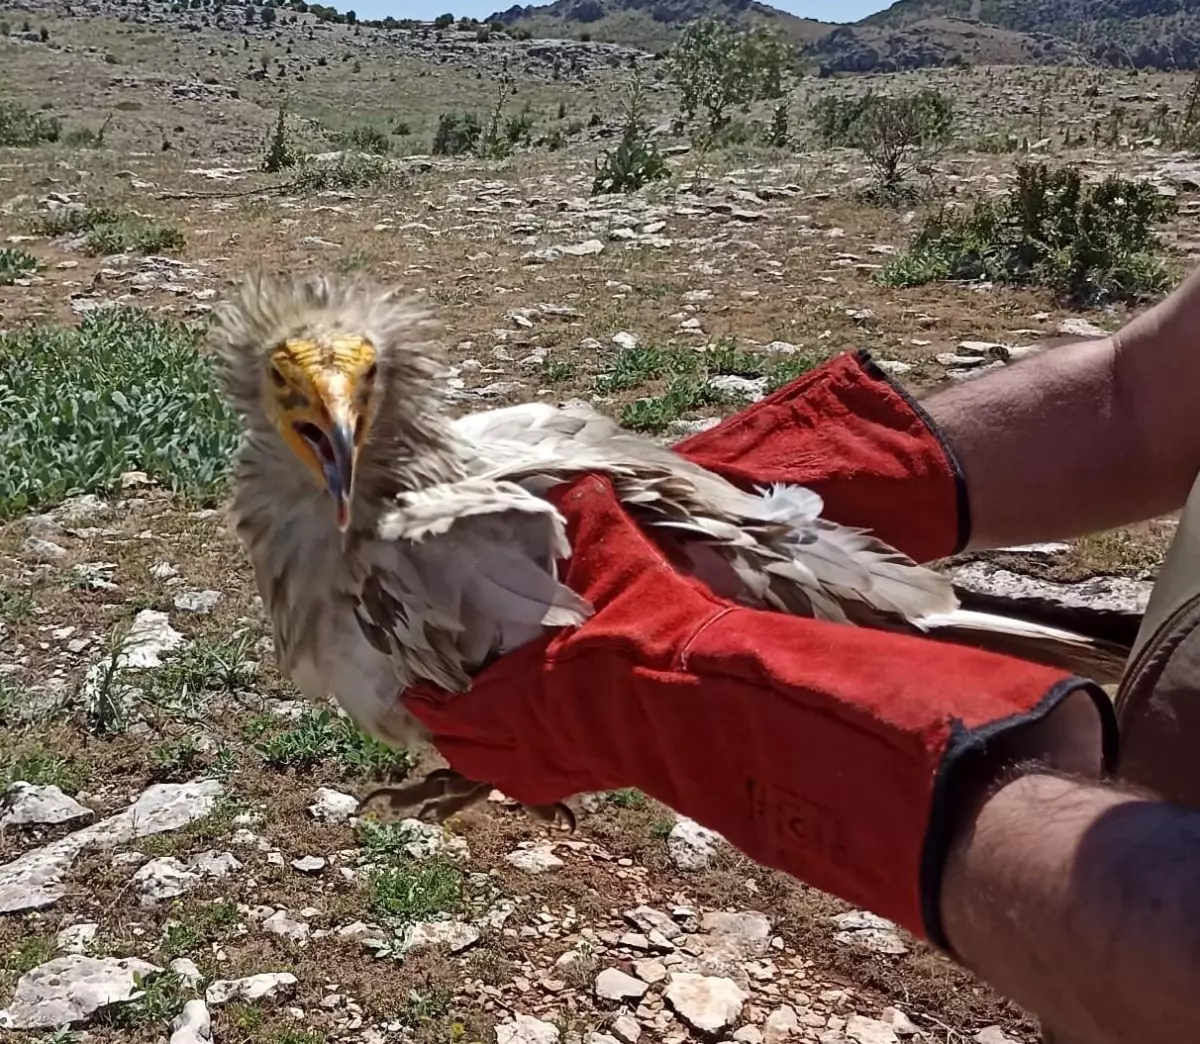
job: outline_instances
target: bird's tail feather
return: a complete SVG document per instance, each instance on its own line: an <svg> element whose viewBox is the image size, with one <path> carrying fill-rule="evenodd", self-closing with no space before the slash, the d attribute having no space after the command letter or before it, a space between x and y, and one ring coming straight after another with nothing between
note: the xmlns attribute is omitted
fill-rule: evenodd
<svg viewBox="0 0 1200 1044"><path fill-rule="evenodd" d="M965 609L957 609L950 612L933 614L911 622L930 638L972 646L1070 672L1093 680L1101 684L1117 684L1120 680L1130 651L1121 644L1019 618Z"/></svg>

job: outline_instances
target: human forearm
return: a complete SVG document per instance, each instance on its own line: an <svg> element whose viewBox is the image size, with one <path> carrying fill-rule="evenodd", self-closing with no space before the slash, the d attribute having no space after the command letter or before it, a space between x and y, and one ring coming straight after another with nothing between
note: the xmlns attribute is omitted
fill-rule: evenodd
<svg viewBox="0 0 1200 1044"><path fill-rule="evenodd" d="M1169 298L1110 338L1064 345L1022 363L928 397L922 403L955 454L965 474L972 517L971 547L979 548L1075 536L1157 516L1181 507L1200 467L1200 422L1195 391L1200 383L1200 276L1198 272Z"/></svg>
<svg viewBox="0 0 1200 1044"><path fill-rule="evenodd" d="M946 869L941 902L946 933L960 960L996 988L1050 1024L1070 1028L1073 1037L1094 1044L1143 1044L1148 1041L1200 1039L1200 812L1180 808L1111 787L1048 775L1028 774L1011 781L987 801L953 851Z"/></svg>

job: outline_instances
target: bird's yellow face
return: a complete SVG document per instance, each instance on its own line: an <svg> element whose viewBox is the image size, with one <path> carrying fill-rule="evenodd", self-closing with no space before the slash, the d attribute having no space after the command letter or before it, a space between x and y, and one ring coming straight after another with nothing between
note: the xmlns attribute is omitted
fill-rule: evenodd
<svg viewBox="0 0 1200 1044"><path fill-rule="evenodd" d="M291 338L278 345L268 356L264 384L266 401L284 441L333 497L337 527L343 532L349 527L356 461L374 418L378 364L376 348L367 338L355 335L342 335L324 339Z"/></svg>

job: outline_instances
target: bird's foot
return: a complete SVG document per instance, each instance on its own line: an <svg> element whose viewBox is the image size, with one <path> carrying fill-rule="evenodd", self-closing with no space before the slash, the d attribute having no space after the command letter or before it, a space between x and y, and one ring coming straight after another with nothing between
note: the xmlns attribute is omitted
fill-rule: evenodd
<svg viewBox="0 0 1200 1044"><path fill-rule="evenodd" d="M361 800L362 807L378 797L386 797L391 810L401 812L416 808L415 818L425 822L443 823L453 815L483 800L493 788L491 784L477 783L449 769L436 769L421 780L407 785L387 785L376 788ZM575 815L566 804L560 802L550 805L521 805L528 813L543 822L570 833L575 833L577 824Z"/></svg>
<svg viewBox="0 0 1200 1044"><path fill-rule="evenodd" d="M559 802L552 805L521 805L523 809L531 815L541 821L566 832L572 833L576 831L577 821L573 812L565 803Z"/></svg>
<svg viewBox="0 0 1200 1044"><path fill-rule="evenodd" d="M416 808L414 818L424 822L443 823L453 815L484 799L491 789L489 784L480 784L448 769L440 769L432 771L422 780L406 785L387 785L376 788L363 798L361 804L365 805L378 797L386 797L389 808L398 813Z"/></svg>

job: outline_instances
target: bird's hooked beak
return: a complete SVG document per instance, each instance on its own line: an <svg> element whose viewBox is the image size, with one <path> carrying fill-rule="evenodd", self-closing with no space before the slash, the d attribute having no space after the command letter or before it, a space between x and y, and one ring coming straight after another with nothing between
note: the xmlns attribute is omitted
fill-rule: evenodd
<svg viewBox="0 0 1200 1044"><path fill-rule="evenodd" d="M327 487L335 505L335 517L337 528L343 533L348 529L351 519L351 508L357 451L354 436L355 417L335 418L328 434L331 457L323 456L321 461Z"/></svg>
<svg viewBox="0 0 1200 1044"><path fill-rule="evenodd" d="M359 426L359 412L352 389L339 374L316 382L325 414L320 425L305 422L297 425L299 433L309 444L318 462L324 482L334 504L336 526L344 534L351 524L351 510L358 453L357 430Z"/></svg>

